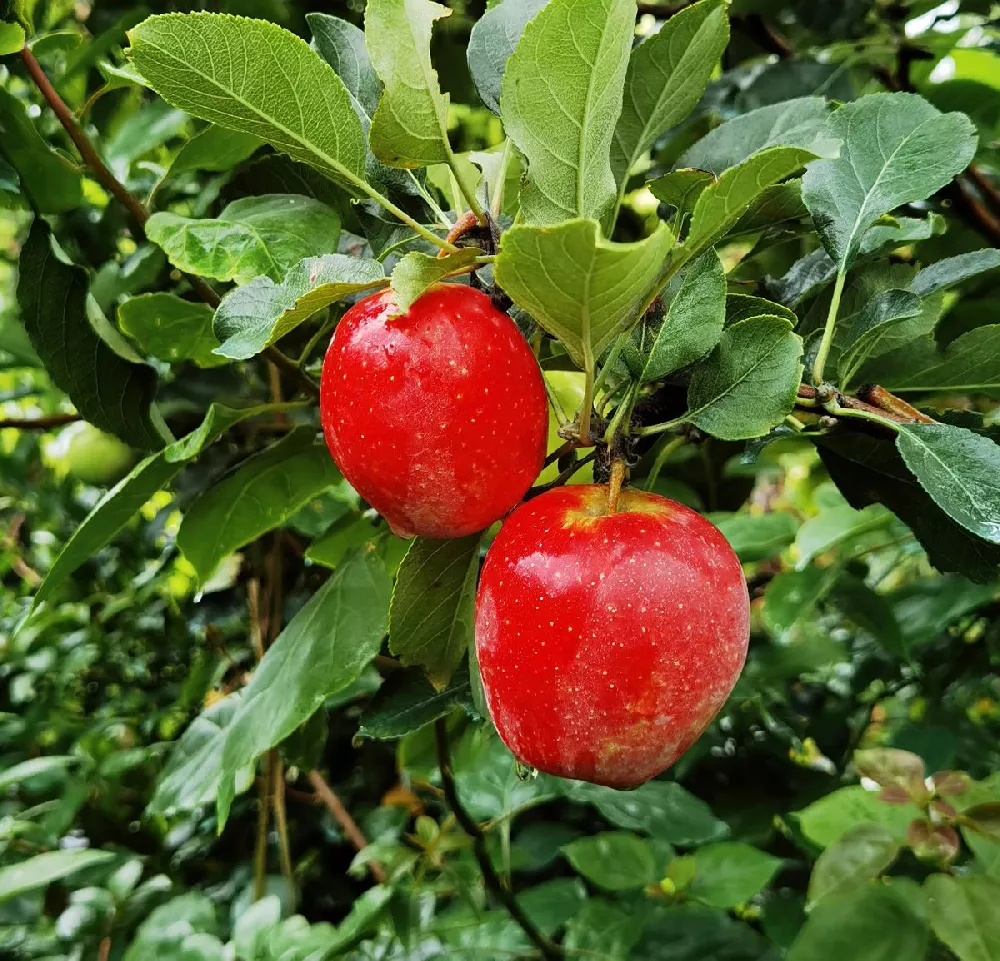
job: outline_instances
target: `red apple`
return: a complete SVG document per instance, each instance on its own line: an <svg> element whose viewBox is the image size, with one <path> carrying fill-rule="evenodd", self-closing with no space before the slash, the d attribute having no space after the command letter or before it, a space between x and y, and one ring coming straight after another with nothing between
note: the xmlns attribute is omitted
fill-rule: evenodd
<svg viewBox="0 0 1000 961"><path fill-rule="evenodd" d="M507 519L486 555L477 595L475 637L486 700L500 737L520 761L548 773L620 788L633 788L662 772L681 756L715 717L733 688L745 659L749 635L749 598L740 562L722 534L698 513L658 495L623 489L615 513L608 513L608 487L589 485L555 489L524 504Z"/></svg>
<svg viewBox="0 0 1000 961"><path fill-rule="evenodd" d="M405 314L397 314L391 290L369 296L350 308L337 326L323 364L320 411L327 444L342 473L366 501L384 516L397 535L448 538L467 535L488 527L518 503L543 466L548 421L547 400L540 370L529 346L511 319L493 306L487 295L462 284L441 284L422 295Z"/></svg>

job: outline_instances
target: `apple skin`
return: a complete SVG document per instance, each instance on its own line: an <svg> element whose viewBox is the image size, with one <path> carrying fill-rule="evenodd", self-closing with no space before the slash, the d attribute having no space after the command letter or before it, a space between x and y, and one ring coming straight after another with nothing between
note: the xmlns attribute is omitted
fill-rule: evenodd
<svg viewBox="0 0 1000 961"><path fill-rule="evenodd" d="M424 293L402 316L395 311L393 292L386 291L367 297L348 310L336 328L323 364L320 405L322 423L329 450L348 481L386 520L399 537L457 538L485 529L516 505L538 475L544 461L548 414L541 372L530 348L510 317L495 308L486 294L461 284L441 284Z"/></svg>
<svg viewBox="0 0 1000 961"><path fill-rule="evenodd" d="M116 437L106 433L86 422L79 422L66 427L60 440L65 444L64 462L69 474L84 482L96 486L113 485L125 477L140 458L138 453Z"/></svg>
<svg viewBox="0 0 1000 961"><path fill-rule="evenodd" d="M476 598L475 642L487 705L501 739L521 762L545 772L622 789L636 787L668 768L690 747L718 713L735 684L745 659L749 636L749 598L740 562L719 530L693 510L655 494L623 489L615 514L608 514L608 486L589 485L554 489L522 505L506 521L487 553Z"/></svg>

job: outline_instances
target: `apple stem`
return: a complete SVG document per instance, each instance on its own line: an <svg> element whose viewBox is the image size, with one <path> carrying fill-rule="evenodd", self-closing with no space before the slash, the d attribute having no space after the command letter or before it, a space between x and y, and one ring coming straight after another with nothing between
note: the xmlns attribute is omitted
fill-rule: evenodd
<svg viewBox="0 0 1000 961"><path fill-rule="evenodd" d="M626 465L624 460L620 458L616 458L612 464L609 482L608 513L613 514L617 512L619 498L626 473Z"/></svg>

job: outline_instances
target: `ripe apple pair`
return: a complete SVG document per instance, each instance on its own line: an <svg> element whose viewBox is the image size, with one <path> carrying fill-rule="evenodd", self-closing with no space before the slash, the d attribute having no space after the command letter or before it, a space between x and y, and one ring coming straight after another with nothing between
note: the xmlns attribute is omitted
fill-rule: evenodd
<svg viewBox="0 0 1000 961"><path fill-rule="evenodd" d="M731 691L747 654L750 606L740 563L719 531L694 511L657 495L625 489L612 513L605 485L556 488L525 503L508 516L486 555L477 594L475 640L487 703L499 735L520 761L550 773L622 788L637 786L670 766L706 728ZM370 296L348 310L336 330L323 364L321 416L327 444L346 478L400 536L461 537L487 528L518 504L544 465L548 419L546 393L537 361L512 320L479 291L460 284L442 284L425 293L404 314L397 313L391 290Z"/></svg>

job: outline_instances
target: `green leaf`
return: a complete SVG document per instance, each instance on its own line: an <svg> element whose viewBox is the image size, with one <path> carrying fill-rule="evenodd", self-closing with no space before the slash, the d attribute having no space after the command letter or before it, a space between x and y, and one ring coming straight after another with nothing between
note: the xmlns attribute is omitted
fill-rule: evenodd
<svg viewBox="0 0 1000 961"><path fill-rule="evenodd" d="M802 571L817 556L845 541L853 539L860 535L887 527L891 520L891 515L880 505L872 505L860 511L842 503L823 510L818 514L808 519L799 529L795 539L797 557L797 567Z"/></svg>
<svg viewBox="0 0 1000 961"><path fill-rule="evenodd" d="M284 405L264 405L256 407L237 409L212 403L201 425L190 434L140 462L126 477L100 499L59 553L33 598L32 610L47 599L79 566L92 557L112 539L153 495L168 485L186 461L196 456L203 449L239 421L273 411L284 409Z"/></svg>
<svg viewBox="0 0 1000 961"><path fill-rule="evenodd" d="M394 299L395 309L402 314L409 310L413 303L433 286L449 275L473 264L483 252L477 248L461 248L454 253L441 257L414 251L403 256L396 265L391 276L391 285L395 295Z"/></svg>
<svg viewBox="0 0 1000 961"><path fill-rule="evenodd" d="M39 218L33 224L27 240L21 250L17 293L23 322L33 347L43 362L53 382L68 395L82 416L100 429L113 434L137 449L148 450L162 446L163 442L152 421L150 411L156 386L156 375L150 367L126 361L97 335L87 316L88 278L86 271L66 262L58 253L49 227Z"/></svg>
<svg viewBox="0 0 1000 961"><path fill-rule="evenodd" d="M803 834L811 841L824 849L837 842L852 828L861 823L872 823L882 826L898 841L904 841L909 823L920 814L919 809L913 804L890 804L880 800L877 793L868 791L859 785L837 789L796 813L795 817Z"/></svg>
<svg viewBox="0 0 1000 961"><path fill-rule="evenodd" d="M0 867L0 903L30 891L47 886L84 868L107 863L117 856L112 852L82 849L78 850L62 850L43 853L18 863Z"/></svg>
<svg viewBox="0 0 1000 961"><path fill-rule="evenodd" d="M1000 267L1000 250L993 248L987 248L943 259L921 270L910 284L908 289L919 296L926 296L952 287L971 277Z"/></svg>
<svg viewBox="0 0 1000 961"><path fill-rule="evenodd" d="M217 352L223 356L237 360L249 359L280 339L321 309L352 294L374 289L385 284L384 270L380 262L339 254L329 254L322 257L309 257L294 265L278 285L267 277L257 277L249 283L230 292L224 297L215 314L214 331L221 344Z"/></svg>
<svg viewBox="0 0 1000 961"><path fill-rule="evenodd" d="M905 463L935 502L952 518L972 533L992 543L1000 544L1000 489L996 483L1000 472L1000 447L990 439L967 429L939 423L931 424L900 424L895 443Z"/></svg>
<svg viewBox="0 0 1000 961"><path fill-rule="evenodd" d="M899 622L886 596L877 592L858 577L845 574L838 578L831 594L831 599L845 617L858 627L872 635L886 650L898 657L904 658L908 654Z"/></svg>
<svg viewBox="0 0 1000 961"><path fill-rule="evenodd" d="M707 805L675 782L649 781L632 791L626 792L578 781L563 781L562 786L566 795L571 801L594 805L607 820L621 828L647 834L680 846L691 846L721 839L729 832L724 823L716 819Z"/></svg>
<svg viewBox="0 0 1000 961"><path fill-rule="evenodd" d="M168 760L159 776L153 795L147 806L147 814L169 816L179 811L189 811L213 802L218 790L222 753L228 729L239 707L242 692L234 692L209 707L190 724L172 749Z"/></svg>
<svg viewBox="0 0 1000 961"><path fill-rule="evenodd" d="M390 583L380 559L364 551L339 567L286 626L257 666L230 725L223 750L218 798L218 821L220 830L227 820L235 789L233 780L237 772L290 735L322 706L325 700L354 681L379 650L385 631Z"/></svg>
<svg viewBox="0 0 1000 961"><path fill-rule="evenodd" d="M805 97L780 102L747 112L718 126L686 151L677 162L676 166L682 168L696 168L719 176L728 169L742 163L759 151L776 146L800 147L817 155L836 155L837 143L824 132L829 110L826 99L819 97Z"/></svg>
<svg viewBox="0 0 1000 961"><path fill-rule="evenodd" d="M803 179L803 199L812 214L825 247L842 272L847 268L858 252L863 234L882 216L903 204L924 200L943 187L969 164L975 152L976 136L973 125L963 113L942 114L914 93L871 94L837 109L826 124L829 135L842 141L839 159L823 159L810 165Z"/></svg>
<svg viewBox="0 0 1000 961"><path fill-rule="evenodd" d="M679 124L697 105L729 40L729 26L725 3L720 0L701 0L669 18L656 34L646 39L632 51L625 79L625 93L611 148L612 168L622 193L630 170L661 134ZM697 168L697 162L683 165Z"/></svg>
<svg viewBox="0 0 1000 961"><path fill-rule="evenodd" d="M369 118L374 114L382 93L382 84L371 62L365 43L365 33L353 24L333 15L322 13L308 13L306 19L313 36L313 46L338 75L351 95L358 103Z"/></svg>
<svg viewBox="0 0 1000 961"><path fill-rule="evenodd" d="M794 541L797 529L796 521L790 514L776 511L764 514L735 513L730 515L712 514L708 517L720 530L743 563L750 563L769 559L776 556Z"/></svg>
<svg viewBox="0 0 1000 961"><path fill-rule="evenodd" d="M675 240L664 224L651 236L637 243L615 243L601 238L599 225L593 220L573 220L551 227L516 226L504 233L501 251L495 263L497 281L517 305L528 312L545 330L559 338L575 363L586 369L588 357L597 358L613 339L637 321L662 270L663 263Z"/></svg>
<svg viewBox="0 0 1000 961"><path fill-rule="evenodd" d="M778 574L768 585L764 597L763 619L769 631L773 634L780 636L788 632L800 619L809 614L832 586L835 572L822 568L811 566L801 570L784 571Z"/></svg>
<svg viewBox="0 0 1000 961"><path fill-rule="evenodd" d="M915 884L906 878L888 885L866 887L849 894L825 899L817 905L787 953L787 961L828 961L832 958L849 958L853 961L922 961L928 947L929 935L922 894Z"/></svg>
<svg viewBox="0 0 1000 961"><path fill-rule="evenodd" d="M853 507L862 508L877 502L887 507L914 532L934 566L943 571L957 571L979 582L995 580L1000 562L1000 548L972 534L952 519L935 503L910 472L891 440L853 432L849 435L823 437L817 446L830 475Z"/></svg>
<svg viewBox="0 0 1000 961"><path fill-rule="evenodd" d="M505 0L490 7L472 27L466 53L469 69L478 92L484 104L495 114L500 115L501 83L509 58L513 54L527 24L544 7L548 0Z"/></svg>
<svg viewBox="0 0 1000 961"><path fill-rule="evenodd" d="M734 226L756 200L768 189L793 173L814 157L811 152L800 148L779 146L765 149L752 156L742 163L725 171L717 181L709 185L700 194L693 210L690 229L682 249L684 259L690 259L718 241Z"/></svg>
<svg viewBox="0 0 1000 961"><path fill-rule="evenodd" d="M391 539L370 520L366 517L349 514L336 522L320 537L313 541L306 553L307 559L332 569L336 567L351 549L365 545L375 545L382 541Z"/></svg>
<svg viewBox="0 0 1000 961"><path fill-rule="evenodd" d="M186 143L177 153L163 179L196 170L215 172L227 171L249 158L265 141L254 135L213 125L204 129Z"/></svg>
<svg viewBox="0 0 1000 961"><path fill-rule="evenodd" d="M940 350L932 336L924 336L883 354L864 366L858 378L877 383L896 393L927 393L941 391L951 393L974 392L995 392L1000 389L1000 325L986 325L968 331Z"/></svg>
<svg viewBox="0 0 1000 961"><path fill-rule="evenodd" d="M670 906L651 915L631 956L642 961L763 961L775 955L771 944L747 924L730 917L727 912L696 903L687 903Z"/></svg>
<svg viewBox="0 0 1000 961"><path fill-rule="evenodd" d="M568 954L575 952L582 957L586 951L613 961L625 961L641 933L641 927L636 918L617 903L597 898L589 898L576 915L568 922L564 946Z"/></svg>
<svg viewBox="0 0 1000 961"><path fill-rule="evenodd" d="M574 0L551 0L526 27L505 71L502 82L501 111L506 133L528 161L527 176L521 191L521 213L527 223L535 225L556 224L575 217L601 221L613 212L617 193L609 155L616 122L620 114L636 13L635 0L596 0L582 5Z"/></svg>
<svg viewBox="0 0 1000 961"><path fill-rule="evenodd" d="M751 845L739 842L724 842L699 848L694 852L695 876L686 891L689 896L713 907L730 908L749 900L768 884L781 865L782 860L759 850Z"/></svg>
<svg viewBox="0 0 1000 961"><path fill-rule="evenodd" d="M25 46L25 32L22 25L14 23L4 23L0 22L0 57L5 56L19 52Z"/></svg>
<svg viewBox="0 0 1000 961"><path fill-rule="evenodd" d="M147 238L163 249L172 264L185 272L243 285L259 275L277 280L302 259L313 254L334 253L337 249L340 231L340 216L331 208L310 198L294 195L271 195L243 198L227 206L217 218L204 220L188 218L165 212L154 214L146 225Z"/></svg>
<svg viewBox="0 0 1000 961"><path fill-rule="evenodd" d="M18 174L21 189L30 202L42 213L55 214L67 212L80 206L83 200L81 175L79 171L71 167L41 136L28 116L25 104L6 89L0 86L0 155Z"/></svg>
<svg viewBox="0 0 1000 961"><path fill-rule="evenodd" d="M901 842L891 831L879 824L866 824L862 823L848 830L841 838L822 853L815 864L809 883L809 902L812 907L825 898L851 893L878 877L893 864L901 848Z"/></svg>
<svg viewBox="0 0 1000 961"><path fill-rule="evenodd" d="M414 539L398 571L392 598L389 621L389 648L405 665L421 667L435 688L440 689L446 684L465 653L472 638L476 580L478 572L480 535L448 540Z"/></svg>
<svg viewBox="0 0 1000 961"><path fill-rule="evenodd" d="M390 675L361 716L357 736L383 740L400 738L416 731L449 713L456 705L469 697L469 677L467 671L458 670L447 686L439 690L434 689L420 670L401 670Z"/></svg>
<svg viewBox="0 0 1000 961"><path fill-rule="evenodd" d="M193 361L200 367L214 367L226 362L212 351L219 345L212 331L213 310L206 305L184 300L172 293L151 293L129 298L118 307L118 322L121 329L144 354L172 364L188 360Z"/></svg>
<svg viewBox="0 0 1000 961"><path fill-rule="evenodd" d="M743 320L758 316L775 316L787 319L794 327L798 321L796 314L789 308L764 298L750 295L734 293L728 293L725 302L725 322L727 326L731 326Z"/></svg>
<svg viewBox="0 0 1000 961"><path fill-rule="evenodd" d="M956 877L943 874L933 874L923 883L928 900L928 916L934 932L961 961L994 961L1000 954L1000 917L997 912L997 905L1000 900L1000 882L993 878L972 876Z"/></svg>
<svg viewBox="0 0 1000 961"><path fill-rule="evenodd" d="M231 473L200 495L186 512L177 534L177 545L195 569L201 582L206 582L223 558L266 532L279 526L312 498L340 479L340 474L325 445L314 441L315 431L306 427L291 433L276 444L244 461Z"/></svg>
<svg viewBox="0 0 1000 961"><path fill-rule="evenodd" d="M518 893L518 899L525 913L546 936L552 936L578 911L586 899L587 893L583 884L578 879L556 878L539 884Z"/></svg>
<svg viewBox="0 0 1000 961"><path fill-rule="evenodd" d="M523 808L557 796L557 779L547 775L540 775L526 779L520 776L513 757L489 726L469 728L453 755L456 784L460 799L474 819L484 821L507 816Z"/></svg>
<svg viewBox="0 0 1000 961"><path fill-rule="evenodd" d="M365 10L365 38L372 63L384 85L384 93L372 120L369 137L372 151L379 160L392 166L417 167L450 162L452 153L448 138L448 111L449 97L441 93L436 70L432 66L430 55L431 32L435 21L450 15L452 10L429 0L368 0Z"/></svg>
<svg viewBox="0 0 1000 961"><path fill-rule="evenodd" d="M701 170L690 168L682 168L668 173L650 182L646 185L658 200L676 209L677 224L692 213L695 205L702 192L711 184L716 183L716 178L711 174Z"/></svg>
<svg viewBox="0 0 1000 961"><path fill-rule="evenodd" d="M803 368L799 360L802 350L802 341L784 317L752 317L726 329L712 354L694 370L688 389L688 412L684 418L709 434L724 440L738 440L760 436L782 421L793 408Z"/></svg>
<svg viewBox="0 0 1000 961"><path fill-rule="evenodd" d="M600 833L576 840L564 846L561 850L574 869L597 886L610 891L622 891L639 889L657 880L654 855L647 842L635 834L622 831Z"/></svg>
<svg viewBox="0 0 1000 961"><path fill-rule="evenodd" d="M131 61L154 90L170 104L216 125L261 138L280 152L316 168L353 191L371 194L364 181L366 149L361 126L342 80L301 39L274 24L222 14L196 13L154 15L129 32Z"/></svg>
<svg viewBox="0 0 1000 961"><path fill-rule="evenodd" d="M891 289L881 293L866 303L854 317L850 326L844 325L846 348L842 350L838 364L838 371L841 385L846 388L854 379L858 371L869 358L885 352L887 348L886 338L902 321L918 316L921 311L921 300L915 293L897 289Z"/></svg>
<svg viewBox="0 0 1000 961"><path fill-rule="evenodd" d="M82 758L70 755L64 756L57 756L51 755L32 758L13 765L0 773L0 791L8 791L22 782L37 775L56 772L81 762Z"/></svg>
<svg viewBox="0 0 1000 961"><path fill-rule="evenodd" d="M642 383L658 380L679 369L691 365L709 353L719 341L725 324L726 284L724 268L717 252L710 250L689 265L672 279L661 295L664 311L662 316L649 321L645 320L634 330L622 353L622 359Z"/></svg>

